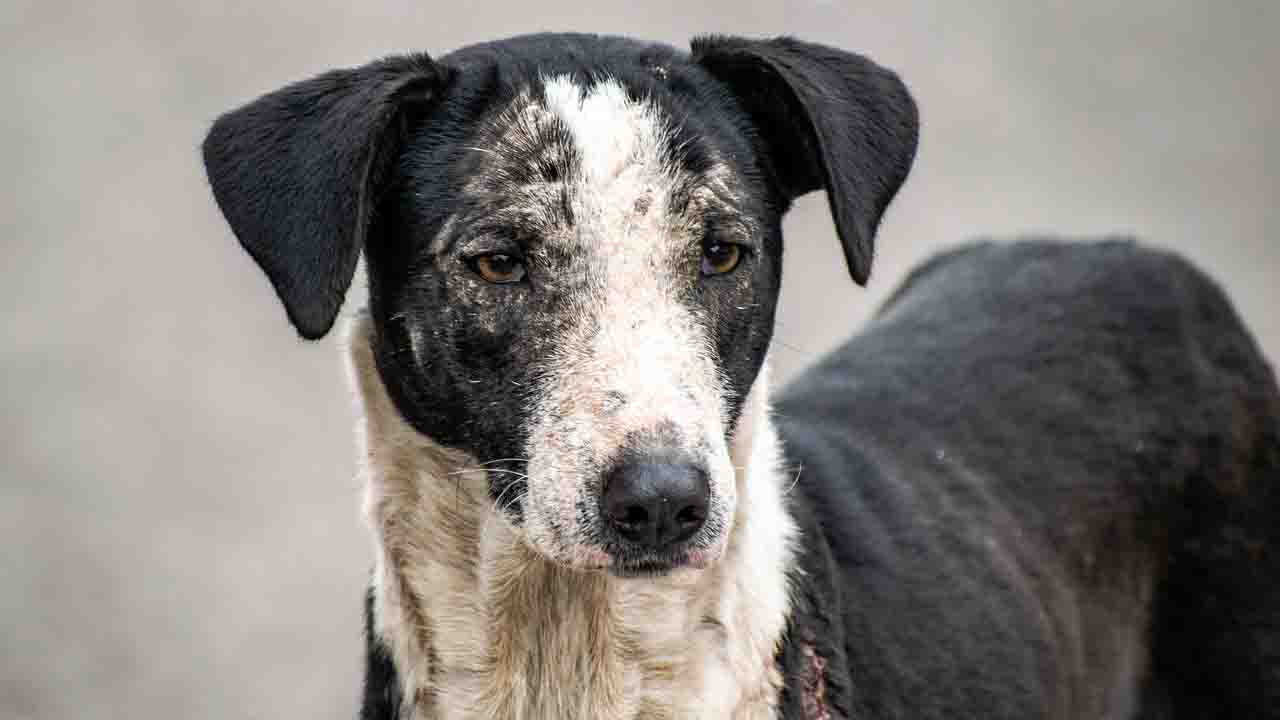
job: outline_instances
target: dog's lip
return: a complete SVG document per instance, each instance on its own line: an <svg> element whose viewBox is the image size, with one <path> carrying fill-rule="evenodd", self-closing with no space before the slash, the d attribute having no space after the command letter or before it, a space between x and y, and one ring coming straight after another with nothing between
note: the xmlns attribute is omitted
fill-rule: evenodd
<svg viewBox="0 0 1280 720"><path fill-rule="evenodd" d="M608 569L613 575L626 578L660 576L682 568L703 569L709 565L710 555L706 550L690 549L662 555L646 555L638 557L620 557L613 554Z"/></svg>

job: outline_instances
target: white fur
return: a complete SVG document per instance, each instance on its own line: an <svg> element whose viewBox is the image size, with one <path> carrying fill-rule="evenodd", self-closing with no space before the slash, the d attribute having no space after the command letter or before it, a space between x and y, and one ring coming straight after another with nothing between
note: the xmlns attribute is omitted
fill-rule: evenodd
<svg viewBox="0 0 1280 720"><path fill-rule="evenodd" d="M632 165L655 169L660 166L658 151L666 141L667 131L662 118L651 104L631 100L620 83L610 78L603 79L586 91L563 75L544 81L546 107L568 126L582 160L581 170L590 181L598 186L618 177Z"/></svg>

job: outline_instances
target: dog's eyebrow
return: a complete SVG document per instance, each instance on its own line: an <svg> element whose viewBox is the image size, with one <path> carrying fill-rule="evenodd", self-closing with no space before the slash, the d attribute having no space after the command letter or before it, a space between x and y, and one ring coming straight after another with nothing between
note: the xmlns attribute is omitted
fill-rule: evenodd
<svg viewBox="0 0 1280 720"><path fill-rule="evenodd" d="M479 251L496 250L513 245L523 250L528 249L545 230L545 224L528 219L525 212L513 210L499 199L483 199L476 197L446 219L430 243L430 254L437 256L448 256L458 251L460 245L474 243ZM758 250L758 233L748 214L731 194L712 191L691 216L703 229L702 237L705 243L717 240L731 242ZM706 191L699 178L690 178L697 188L691 192Z"/></svg>
<svg viewBox="0 0 1280 720"><path fill-rule="evenodd" d="M462 235L454 231L459 223L459 213L453 213L446 218L437 231L431 238L427 246L428 253L433 256L441 256L451 253Z"/></svg>
<svg viewBox="0 0 1280 720"><path fill-rule="evenodd" d="M758 249L759 242L758 233L746 214L732 199L717 196L716 200L705 207L701 213L701 219L704 230L704 242L712 242L717 240L728 241L754 249Z"/></svg>
<svg viewBox="0 0 1280 720"><path fill-rule="evenodd" d="M526 236L520 233L515 233L503 228L500 223L479 221L471 222L465 217L455 213L433 240L430 252L438 258L454 254L464 245L475 245L477 251L498 251L514 244L523 248L528 242L521 242L521 238Z"/></svg>
<svg viewBox="0 0 1280 720"><path fill-rule="evenodd" d="M442 238L447 244L446 249L451 248L461 241L477 237L491 237L497 242L504 242L526 245L533 239L545 233L549 227L571 221L571 217L562 217L564 208L552 204L541 198L533 199L520 196L519 190L529 184L524 183L511 186L509 192L479 195L464 199L461 208L453 214L448 237Z"/></svg>

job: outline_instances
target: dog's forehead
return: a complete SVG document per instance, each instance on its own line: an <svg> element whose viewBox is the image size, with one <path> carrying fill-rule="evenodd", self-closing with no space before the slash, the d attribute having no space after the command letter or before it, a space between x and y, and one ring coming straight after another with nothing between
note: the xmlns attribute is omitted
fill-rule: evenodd
<svg viewBox="0 0 1280 720"><path fill-rule="evenodd" d="M629 240L628 247L686 236L710 214L743 219L731 229L739 234L751 232L739 207L747 196L744 179L727 160L722 144L727 140L693 126L670 94L662 92L660 76L653 76L651 84L630 83L607 74L584 79L565 74L539 75L533 78L477 124L478 130L467 151L479 155L465 184L464 193L482 200L473 206L480 216L469 219L553 242L599 248Z"/></svg>
<svg viewBox="0 0 1280 720"><path fill-rule="evenodd" d="M675 171L669 165L674 159L670 139L673 134L667 119L652 99L630 97L620 82L612 78L605 78L588 87L583 87L567 76L556 76L543 82L542 106L551 117L553 124L565 128L574 151L569 155L576 160L580 179L597 187L607 186L628 172L640 172L654 181Z"/></svg>

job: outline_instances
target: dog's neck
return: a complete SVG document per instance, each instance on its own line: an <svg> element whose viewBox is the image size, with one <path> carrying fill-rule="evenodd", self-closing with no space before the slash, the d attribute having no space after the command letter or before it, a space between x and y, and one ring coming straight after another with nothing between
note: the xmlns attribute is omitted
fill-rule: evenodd
<svg viewBox="0 0 1280 720"><path fill-rule="evenodd" d="M787 577L795 529L782 500L786 487L777 440L768 416L765 371L750 394L729 451L738 470L738 502L728 548L720 562L705 570L680 570L661 578L620 579L601 572L582 572L553 565L528 548L496 512L475 459L436 445L407 425L392 405L373 363L367 318L355 320L349 338L350 368L362 412L359 434L366 485L366 514L375 534L377 559L373 582L373 630L394 661L407 715L414 718L680 718L685 717L772 718L781 682L774 659L789 613Z"/></svg>

